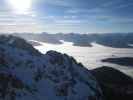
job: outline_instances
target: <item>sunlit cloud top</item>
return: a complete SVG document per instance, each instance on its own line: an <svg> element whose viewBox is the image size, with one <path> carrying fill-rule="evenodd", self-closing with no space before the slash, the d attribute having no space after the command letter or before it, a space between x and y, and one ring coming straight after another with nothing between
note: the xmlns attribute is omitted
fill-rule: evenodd
<svg viewBox="0 0 133 100"><path fill-rule="evenodd" d="M42 31L53 33L62 32L66 33L73 32L84 33L88 33L117 32L132 32L133 30L132 25L133 27L133 12L132 14L133 8L133 0L0 0L0 32L44 32Z"/></svg>

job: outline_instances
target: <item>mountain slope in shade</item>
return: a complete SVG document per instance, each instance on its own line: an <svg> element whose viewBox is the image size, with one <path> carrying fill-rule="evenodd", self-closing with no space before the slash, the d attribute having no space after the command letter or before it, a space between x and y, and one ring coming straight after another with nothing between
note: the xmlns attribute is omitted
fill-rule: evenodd
<svg viewBox="0 0 133 100"><path fill-rule="evenodd" d="M44 55L39 52L36 50L24 40L16 37L10 36L0 36L0 100L102 100L102 94L100 88L95 79L90 73L87 69L86 69L80 64L76 62L73 58L66 55L67 54L62 54L54 51L50 51L48 52Z"/></svg>
<svg viewBox="0 0 133 100"><path fill-rule="evenodd" d="M133 79L130 77L121 72L120 71L110 67L102 66L104 67L93 69L95 70L91 70L91 73L95 76L99 83L103 92L103 94L105 98L105 100L133 100Z"/></svg>

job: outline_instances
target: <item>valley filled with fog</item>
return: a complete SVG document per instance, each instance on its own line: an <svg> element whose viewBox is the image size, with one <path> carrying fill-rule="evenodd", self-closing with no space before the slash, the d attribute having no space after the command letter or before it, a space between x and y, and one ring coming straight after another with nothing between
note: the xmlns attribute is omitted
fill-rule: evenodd
<svg viewBox="0 0 133 100"><path fill-rule="evenodd" d="M32 40L32 41L37 42L41 45L33 46L41 52L45 54L46 52L50 50L54 50L59 52L68 54L70 56L74 57L77 61L82 63L87 69L92 69L97 68L103 66L108 66L118 69L123 72L131 76L133 76L133 67L131 66L121 66L116 64L101 62L102 59L110 58L125 57L133 57L133 49L131 48L116 48L103 46L96 43L92 43L93 46L91 47L87 47L73 46L73 43L72 42L68 42L60 41L64 43L59 45L57 44L58 45L48 43L40 42Z"/></svg>
<svg viewBox="0 0 133 100"><path fill-rule="evenodd" d="M0 100L133 100L133 27L133 0L0 0Z"/></svg>

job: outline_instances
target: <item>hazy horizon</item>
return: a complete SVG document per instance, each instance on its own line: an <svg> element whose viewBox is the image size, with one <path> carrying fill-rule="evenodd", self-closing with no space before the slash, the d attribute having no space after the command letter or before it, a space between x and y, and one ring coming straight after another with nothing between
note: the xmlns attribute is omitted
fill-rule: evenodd
<svg viewBox="0 0 133 100"><path fill-rule="evenodd" d="M13 32L9 31L11 32L0 32L0 34L16 34L14 33L21 34L40 34L44 33L51 34L82 34L80 35L85 34L127 34L130 33L129 34L133 33L133 31L129 32L49 32L44 31L38 32L34 32L28 31L30 32L26 31L28 32Z"/></svg>

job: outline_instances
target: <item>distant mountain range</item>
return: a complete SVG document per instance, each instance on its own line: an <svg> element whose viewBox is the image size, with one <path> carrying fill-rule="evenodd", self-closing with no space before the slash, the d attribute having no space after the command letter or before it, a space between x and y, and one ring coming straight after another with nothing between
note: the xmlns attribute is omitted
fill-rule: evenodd
<svg viewBox="0 0 133 100"><path fill-rule="evenodd" d="M107 58L102 60L102 62L107 62L120 65L123 66L131 66L132 68L133 64L133 57L121 57L119 58Z"/></svg>
<svg viewBox="0 0 133 100"><path fill-rule="evenodd" d="M48 43L56 44L60 44L63 43L59 40L69 41L67 42L74 42L72 43L76 46L87 46L91 47L93 42L97 43L101 45L115 48L133 48L133 33L117 33L101 34L78 34L74 33L66 34L61 33L55 34L50 34L43 32L45 33L38 34L26 33L28 34L22 33L24 34L20 34L16 33L12 35L17 36L18 36L23 38L27 40L35 40Z"/></svg>

